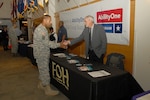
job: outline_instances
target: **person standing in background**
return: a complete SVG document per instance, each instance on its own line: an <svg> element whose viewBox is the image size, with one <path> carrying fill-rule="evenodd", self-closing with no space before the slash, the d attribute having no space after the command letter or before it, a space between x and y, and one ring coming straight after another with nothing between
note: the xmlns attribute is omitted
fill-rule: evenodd
<svg viewBox="0 0 150 100"><path fill-rule="evenodd" d="M53 27L51 27L49 28L50 32L50 37L49 35L50 41L53 41L57 43L58 37L56 33L54 31Z"/></svg>
<svg viewBox="0 0 150 100"><path fill-rule="evenodd" d="M58 43L62 41L64 41L68 39L67 32L66 28L64 26L64 22L63 21L59 21L59 28L57 36L58 36L58 42L57 40ZM57 48L57 52L65 52L67 50L62 48Z"/></svg>
<svg viewBox="0 0 150 100"><path fill-rule="evenodd" d="M8 33L10 41L10 43L12 46L11 50L12 56L17 56L18 50L18 35L19 37L22 33L22 32L17 26L16 22L12 22L13 26L9 29Z"/></svg>
<svg viewBox="0 0 150 100"><path fill-rule="evenodd" d="M85 41L86 49L85 53L86 57L87 58L92 61L95 61L99 63L103 64L103 61L104 55L106 52L107 44L107 40L105 31L102 25L96 24L94 24L94 17L90 15L86 16L84 19L85 27L81 35L78 37L70 41L70 40L64 42L64 45L70 45L70 46L75 44L83 40Z"/></svg>
<svg viewBox="0 0 150 100"><path fill-rule="evenodd" d="M53 27L50 27L49 30L50 30L50 34L49 37L50 41L52 41L56 43L57 43L58 37L56 33L54 31ZM50 48L50 52L57 53L57 49L59 48L52 49L54 48Z"/></svg>
<svg viewBox="0 0 150 100"><path fill-rule="evenodd" d="M8 42L9 38L8 40L8 34L7 27L5 26L2 31L1 36L2 34L2 43L4 51L7 51L8 49Z"/></svg>
<svg viewBox="0 0 150 100"><path fill-rule="evenodd" d="M64 22L62 21L59 22L59 28L57 36L58 34L58 42L60 42L68 39L67 32L66 28L64 26Z"/></svg>

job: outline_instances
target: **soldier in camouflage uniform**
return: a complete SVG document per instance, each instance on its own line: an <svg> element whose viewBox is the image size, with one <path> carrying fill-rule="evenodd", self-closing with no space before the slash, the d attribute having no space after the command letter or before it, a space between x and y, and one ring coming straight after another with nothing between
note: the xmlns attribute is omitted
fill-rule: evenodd
<svg viewBox="0 0 150 100"><path fill-rule="evenodd" d="M18 50L18 37L21 33L22 35L22 32L17 26L16 22L11 23L14 25L9 29L8 33L10 40L10 42L12 46L11 50L12 56L17 56Z"/></svg>
<svg viewBox="0 0 150 100"><path fill-rule="evenodd" d="M49 66L50 50L50 48L64 47L63 43L62 42L60 43L56 43L52 41L49 41L49 36L47 28L51 26L51 17L48 15L44 15L43 18L42 22L39 26L38 25L34 31L33 40L33 51L34 57L36 60L37 65L38 67L39 73L39 77L40 81L38 85L38 89L39 88L44 90L46 95L57 95L59 92L55 90L52 90L50 86L50 81Z"/></svg>

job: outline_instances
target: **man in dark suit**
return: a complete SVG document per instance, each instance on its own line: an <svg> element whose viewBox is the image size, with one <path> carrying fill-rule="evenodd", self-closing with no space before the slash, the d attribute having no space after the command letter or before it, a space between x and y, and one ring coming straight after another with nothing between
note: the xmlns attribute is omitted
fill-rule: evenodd
<svg viewBox="0 0 150 100"><path fill-rule="evenodd" d="M94 17L89 15L84 18L85 26L85 27L81 35L78 37L70 41L70 40L64 42L65 45L68 45L69 43L70 46L75 44L83 40L85 41L86 49L86 57L93 61L95 61L103 64L103 61L104 55L106 51L107 45L107 41L106 34L103 27L101 25L95 24L94 23Z"/></svg>

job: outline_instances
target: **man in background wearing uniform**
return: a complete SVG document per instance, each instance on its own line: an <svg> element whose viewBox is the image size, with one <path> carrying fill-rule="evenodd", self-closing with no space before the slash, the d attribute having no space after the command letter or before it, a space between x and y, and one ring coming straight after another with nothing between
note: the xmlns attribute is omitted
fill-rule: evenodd
<svg viewBox="0 0 150 100"><path fill-rule="evenodd" d="M12 21L13 26L9 29L8 33L10 41L10 42L12 46L11 50L12 56L17 56L18 54L18 38L22 33L22 32L17 26L17 25L16 21Z"/></svg>
<svg viewBox="0 0 150 100"><path fill-rule="evenodd" d="M39 72L39 76L40 82L39 80L38 88L44 90L46 95L52 95L50 96L57 95L59 92L57 90L53 90L50 86L50 81L49 66L50 50L50 48L56 48L58 47L65 48L65 47L62 42L58 43L51 41L49 41L49 36L47 28L51 27L52 22L51 21L51 16L47 15L44 15L43 18L42 23L36 27L35 31L34 29L33 40L33 51L34 57L36 60L36 61L38 68Z"/></svg>

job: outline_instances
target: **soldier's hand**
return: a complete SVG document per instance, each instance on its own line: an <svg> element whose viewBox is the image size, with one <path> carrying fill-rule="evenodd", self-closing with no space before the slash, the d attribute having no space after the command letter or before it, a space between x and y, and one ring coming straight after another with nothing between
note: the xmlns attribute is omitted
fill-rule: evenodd
<svg viewBox="0 0 150 100"><path fill-rule="evenodd" d="M68 46L64 44L63 40L61 43L60 41L60 47L66 49L68 48Z"/></svg>
<svg viewBox="0 0 150 100"><path fill-rule="evenodd" d="M63 44L67 46L68 45L70 44L70 40L66 40L62 42L64 43Z"/></svg>

